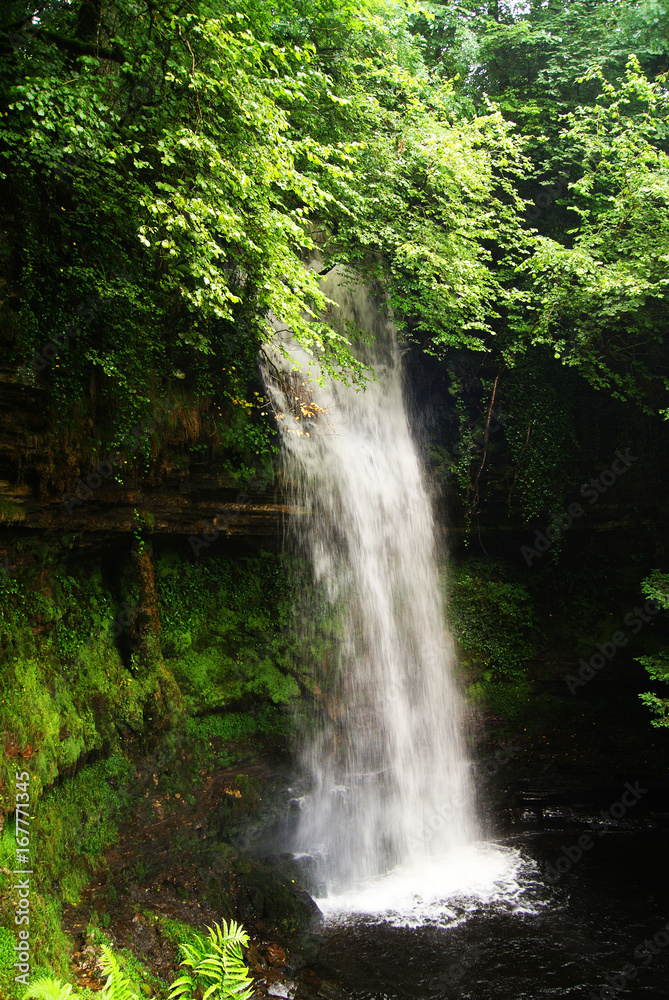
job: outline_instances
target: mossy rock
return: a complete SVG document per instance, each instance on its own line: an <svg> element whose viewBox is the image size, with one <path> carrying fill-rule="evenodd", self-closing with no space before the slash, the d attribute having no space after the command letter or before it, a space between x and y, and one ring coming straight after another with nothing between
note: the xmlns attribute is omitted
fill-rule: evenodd
<svg viewBox="0 0 669 1000"><path fill-rule="evenodd" d="M285 870L280 870L274 865L258 861L248 862L235 869L239 891L236 901L238 914L241 919L251 920L266 919L279 933L290 934L307 931L318 922L320 911L299 880L295 871L293 878L287 877Z"/></svg>

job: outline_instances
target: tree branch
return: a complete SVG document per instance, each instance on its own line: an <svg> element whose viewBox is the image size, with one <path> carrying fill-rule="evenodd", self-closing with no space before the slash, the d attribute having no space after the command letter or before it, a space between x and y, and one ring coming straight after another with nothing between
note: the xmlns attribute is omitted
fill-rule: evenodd
<svg viewBox="0 0 669 1000"><path fill-rule="evenodd" d="M118 42L111 47L103 47L91 42L83 42L77 39L65 37L49 31L38 31L36 35L43 37L76 56L90 55L96 57L113 61L123 65L126 61L126 55Z"/></svg>

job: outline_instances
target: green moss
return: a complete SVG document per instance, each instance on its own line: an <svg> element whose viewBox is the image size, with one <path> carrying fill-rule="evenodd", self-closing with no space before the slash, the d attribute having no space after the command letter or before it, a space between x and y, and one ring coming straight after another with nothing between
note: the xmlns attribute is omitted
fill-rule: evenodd
<svg viewBox="0 0 669 1000"><path fill-rule="evenodd" d="M119 824L135 794L135 767L123 750L128 737L130 746L141 749L144 738L155 739L161 724L161 739L151 750L168 792L192 790L201 767L233 766L263 754L269 742L285 744L290 726L285 706L297 700L300 691L293 675L298 666L323 656L323 632L314 635L304 648L294 634L290 584L283 560L274 555L242 560L184 560L170 554L157 561L156 576L165 660L155 657L155 665L133 662L127 634L116 636L112 627L120 608L119 597L102 575L98 561L67 562L61 551L24 549L28 569L19 578L0 575L0 635L5 663L0 675L0 730L5 733L6 751L0 763L0 804L8 814L13 808L14 770L27 770L30 775L31 818L31 858L40 858L31 888L35 970L67 977L72 945L62 927L62 902L75 903L106 849L116 842ZM6 941L14 939L10 884L0 870L0 994L13 997ZM260 790L242 777L242 797L233 801L235 823L260 804ZM13 869L15 846L11 819L0 842L0 869ZM128 603L139 599L125 575L118 584ZM210 888L223 910L230 905L213 883ZM81 766L93 754L97 760Z"/></svg>
<svg viewBox="0 0 669 1000"><path fill-rule="evenodd" d="M72 943L63 930L61 906L54 897L39 891L31 891L30 927L31 937L31 978L38 978L43 975L67 977L69 973L69 958L72 948ZM0 996L15 999L23 996L24 987L14 981L16 970L14 966L15 959L16 928L13 921L13 911L9 913L10 899L10 879L0 873L0 916Z"/></svg>
<svg viewBox="0 0 669 1000"><path fill-rule="evenodd" d="M148 910L145 915L147 918L153 920L160 928L163 937L172 943L177 946L192 941L198 932L198 928L192 926L179 921L173 920L162 915L150 913Z"/></svg>
<svg viewBox="0 0 669 1000"><path fill-rule="evenodd" d="M30 857L38 862L31 883L30 929L33 952L33 974L67 974L71 944L62 927L61 901L76 903L103 851L116 841L119 822L131 790L134 767L119 752L108 759L87 767L74 777L43 794L33 815L30 828ZM16 845L12 826L7 826L0 842L0 898L4 901L0 909L0 957L8 935L14 942L14 919L11 886L13 877L8 873L14 867ZM4 988L9 996L16 996L2 978L7 972L0 958L0 989Z"/></svg>
<svg viewBox="0 0 669 1000"><path fill-rule="evenodd" d="M199 718L189 718L186 722L186 739L193 750L199 765L224 767L231 766L239 754L239 744L243 742L246 755L253 750L260 752L264 743L268 740L284 744L288 741L291 729L290 720L271 705L267 705L256 713L245 713L231 712Z"/></svg>
<svg viewBox="0 0 669 1000"><path fill-rule="evenodd" d="M131 783L136 771L130 761L117 751L107 759L90 766L48 793L41 802L35 828L35 851L40 858L40 863L54 887L59 886L64 900L68 902L77 902L79 892L103 851L116 841L118 824L131 793Z"/></svg>
<svg viewBox="0 0 669 1000"><path fill-rule="evenodd" d="M113 594L103 585L99 567L78 563L72 570L64 564L40 562L41 554L33 551L31 567L18 578L0 577L0 639L3 651L3 663L0 675L0 728L11 748L0 761L0 810L13 810L11 791L17 755L22 753L31 776L31 800L34 804L59 775L70 771L81 758L115 743L119 725L140 732L144 725L146 707L159 688L158 671L139 674L127 667L111 627L120 607Z"/></svg>
<svg viewBox="0 0 669 1000"><path fill-rule="evenodd" d="M297 642L291 631L292 612L284 559L268 554L254 559L185 561L170 554L157 561L156 570L162 627L161 638L166 661L183 691L186 708L191 715L218 710L244 700L270 701L276 704L290 703L299 696L299 688L292 674Z"/></svg>
<svg viewBox="0 0 669 1000"><path fill-rule="evenodd" d="M530 705L532 684L527 678L494 683L482 681L478 681L470 685L467 689L467 696L473 703L485 708L508 723L517 724L526 714Z"/></svg>
<svg viewBox="0 0 669 1000"><path fill-rule="evenodd" d="M14 996L14 976L16 972L13 965L15 961L15 955L14 946L16 942L15 934L8 928L0 927L0 993L4 996Z"/></svg>
<svg viewBox="0 0 669 1000"><path fill-rule="evenodd" d="M147 995L160 1000L167 997L169 990L169 984L152 973L145 963L140 960L128 949L117 950L116 944L106 933L93 922L88 926L87 940L99 950L103 944L113 951L121 969L129 983L131 992L135 993L140 997ZM146 922L154 922L152 917L142 916Z"/></svg>
<svg viewBox="0 0 669 1000"><path fill-rule="evenodd" d="M536 614L531 594L509 568L495 562L471 559L454 567L447 582L448 609L452 632L460 651L461 659L471 679L485 684L512 679L520 680L527 675L529 662L535 654Z"/></svg>
<svg viewBox="0 0 669 1000"><path fill-rule="evenodd" d="M268 736L285 737L288 732L288 719L269 706L255 713L228 713L200 718L189 718L186 724L187 737L204 741L216 737L225 742L244 739L257 734Z"/></svg>

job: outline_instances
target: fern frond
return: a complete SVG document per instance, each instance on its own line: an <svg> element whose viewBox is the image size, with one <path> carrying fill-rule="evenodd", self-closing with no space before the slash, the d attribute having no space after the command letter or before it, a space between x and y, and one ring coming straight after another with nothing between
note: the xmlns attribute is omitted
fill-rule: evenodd
<svg viewBox="0 0 669 1000"><path fill-rule="evenodd" d="M130 982L121 968L117 959L108 946L102 945L102 957L100 961L103 973L108 977L101 995L104 1000L139 1000L138 996L133 990Z"/></svg>
<svg viewBox="0 0 669 1000"><path fill-rule="evenodd" d="M47 977L43 977L33 983L24 994L24 1000L76 1000L76 996L72 992L72 986L64 983L58 979Z"/></svg>
<svg viewBox="0 0 669 1000"><path fill-rule="evenodd" d="M198 936L192 943L182 945L183 960L180 965L191 967L195 980L185 975L173 983L170 992L170 1000L193 1000L199 986L202 991L202 1000L249 1000L253 993L249 971L243 959L242 946L248 945L249 938L242 926L232 921L223 921L222 926L218 924L208 928L208 937L204 940Z"/></svg>

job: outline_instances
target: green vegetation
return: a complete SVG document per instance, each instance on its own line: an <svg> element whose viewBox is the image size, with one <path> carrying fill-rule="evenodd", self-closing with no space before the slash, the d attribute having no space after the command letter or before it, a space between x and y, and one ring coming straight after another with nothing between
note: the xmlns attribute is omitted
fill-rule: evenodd
<svg viewBox="0 0 669 1000"><path fill-rule="evenodd" d="M63 564L33 552L33 569L15 577L0 576L5 598L0 611L5 664L1 679L0 728L5 733L5 752L0 765L6 812L11 815L15 772L28 772L31 809L31 848L41 860L31 891L34 972L66 972L70 946L61 924L61 903L76 903L106 849L116 843L119 825L136 796L138 766L155 729L164 728L158 766L165 771L165 793L186 795L198 786L198 769L233 765L243 744L246 754L259 754L267 741L283 746L288 738L286 719L277 713L277 706L294 700L298 691L292 672L300 649L290 633L290 604L283 559L269 555L247 560L184 560L166 553L156 564L157 595L163 627L161 647L152 662L140 657L133 623L120 630L113 628L120 606L115 585L85 562ZM10 888L16 848L11 819L3 832L0 871L0 987L13 996L13 958L6 941L14 939ZM132 605L140 600L130 551L117 570ZM256 793L248 787L234 816L249 808Z"/></svg>
<svg viewBox="0 0 669 1000"><path fill-rule="evenodd" d="M170 555L156 561L156 574L161 620L161 643L166 662L180 685L189 714L199 715L252 699L258 702L269 698L274 704L288 703L299 694L293 675L295 637L291 633L292 617L290 593L285 580L285 566L282 560L265 554L255 559L184 561Z"/></svg>
<svg viewBox="0 0 669 1000"><path fill-rule="evenodd" d="M558 669L609 639L625 594L637 589L669 610L669 577L650 544L667 507L665 460L668 441L669 9L666 0L564 0L560 4L374 0L107 0L46 0L34 7L8 0L0 17L0 321L4 393L0 522L16 547L17 574L0 568L0 816L0 992L14 997L9 879L16 847L12 829L14 774L29 771L33 845L41 860L31 893L34 961L43 996L71 997L62 904L76 904L131 806L142 761L156 759L167 814L207 769L229 769L237 781L218 816L232 831L259 803L259 784L238 764L288 743L289 713L338 714L329 701L340 611L307 585L296 599L300 562L225 542L198 560L179 555L176 541L158 542L161 518L146 499L205 470L213 485L266 492L275 479L276 434L258 363L280 325L316 354L324 374L364 387L368 373L315 272L341 264L388 297L410 359L409 377L432 421L426 435L438 489L446 492L471 549L446 584L448 610L471 700L511 728L524 725L531 705L541 729L557 701ZM630 649L658 689L640 694L655 727L669 726L667 642L645 633ZM225 973L227 933L237 949L244 932L226 926L200 941L173 925L194 978L182 977L184 999L203 990L201 961ZM86 473L105 466L127 515L124 547L101 541ZM572 502L586 508L533 566L524 567L516 539L555 524ZM107 1000L142 992L132 958L107 954ZM635 471L588 501L583 487L610 468L619 449L631 449ZM277 883L267 907L284 931L306 920L286 885ZM600 537L632 526L634 551L590 564ZM79 493L73 510L86 532L61 534L62 492ZM550 644L557 650L544 702L534 688ZM49 511L48 539L26 541L36 509ZM486 554L486 520L499 530L491 559ZM248 863L254 891L272 880ZM210 895L229 916L230 900L219 886ZM308 619L310 634L295 635L294 618ZM246 991L238 964L235 996ZM227 996L222 977L211 995Z"/></svg>
<svg viewBox="0 0 669 1000"><path fill-rule="evenodd" d="M252 982L240 948L249 944L248 936L241 926L232 921L228 924L224 921L222 927L216 923L204 939L191 931L189 940L181 942L180 949L183 956L180 965L192 969L192 975L182 975L173 982L169 992L169 1000L192 1000L199 989L206 1000L249 1000L252 992L248 984ZM104 1000L137 1000L146 995L141 988L142 970L130 955L118 955L110 948L104 935L100 935L97 943L101 946L100 966L107 980L99 996ZM23 1000L88 1000L93 995L89 989L75 993L71 985L51 976L41 976L34 981L24 994Z"/></svg>
<svg viewBox="0 0 669 1000"><path fill-rule="evenodd" d="M182 975L173 982L170 992L170 1000L193 1000L202 992L203 1000L213 997L217 1000L249 1000L253 993L250 976L244 961L241 948L248 945L250 939L242 927L231 921L229 925L224 922L222 928L217 924L210 930L206 939L196 936L194 943L182 945L183 958L181 964L192 970L192 974Z"/></svg>
<svg viewBox="0 0 669 1000"><path fill-rule="evenodd" d="M642 591L648 601L653 601L656 609L669 610L669 575L655 569L642 583ZM644 656L638 658L638 662L642 664L653 681L664 683L669 683L669 651L665 647L652 654ZM640 699L655 717L651 723L654 727L669 727L669 697L664 697L651 692L645 692L640 695Z"/></svg>
<svg viewBox="0 0 669 1000"><path fill-rule="evenodd" d="M464 563L454 566L446 582L448 616L463 672L467 681L467 696L475 704L487 707L495 714L510 722L516 721L526 709L531 685L529 672L533 658L537 652L537 611L535 598L520 580L519 575L502 564L484 560L469 559Z"/></svg>
<svg viewBox="0 0 669 1000"><path fill-rule="evenodd" d="M146 704L159 685L156 669L140 676L125 662L112 627L121 603L103 582L100 572L85 564L67 565L35 552L23 573L14 577L0 579L4 599L0 610L0 627L6 663L0 679L0 726L15 749L3 757L0 774L5 796L9 793L20 752L30 761L31 799L35 802L58 775L74 768L82 756L108 747L116 740L116 725L141 729L147 713Z"/></svg>
<svg viewBox="0 0 669 1000"><path fill-rule="evenodd" d="M102 990L98 995L104 1000L139 1000L143 995L137 988L137 984L132 975L127 973L127 961L118 958L103 939L101 946L100 966L107 979ZM35 980L24 994L24 1000L88 1000L97 994L88 989L75 993L72 986L52 977L44 976Z"/></svg>
<svg viewBox="0 0 669 1000"><path fill-rule="evenodd" d="M8 279L0 309L5 339L23 382L46 388L51 430L44 480L71 489L77 474L121 447L129 456L114 473L121 482L158 468L166 448L188 445L189 461L206 458L235 480L241 471L268 476L274 447L269 404L258 377L257 356L280 321L317 354L326 374L362 382L366 376L307 262L318 249L324 269L343 263L386 290L405 335L440 363L458 403L462 446L456 472L471 514L486 490L487 415L494 400L507 414L505 481L526 517L554 516L572 476L572 448L582 446L572 402L587 391L596 410L614 400L659 419L669 413L665 302L667 107L660 75L668 69L669 29L664 5L571 0L566 5L484 6L470 0L405 7L388 0L254 4L126 0L45 5L35 25L16 0L5 15L0 92L5 139L0 158L0 203L8 236L2 245ZM145 420L158 399L169 399L166 412L151 425Z"/></svg>
<svg viewBox="0 0 669 1000"><path fill-rule="evenodd" d="M5 652L5 667L0 679L0 725L10 748L0 764L3 789L11 789L17 764L30 759L31 797L35 803L58 776L73 771L82 757L118 746L119 731L138 735L163 712L172 713L174 724L182 725L180 715L203 716L226 707L289 703L299 692L293 675L301 641L291 633L292 613L285 560L271 554L244 560L185 560L167 553L156 562L156 585L161 624L160 651L148 662L138 654L140 639L132 637L132 627L112 628L122 606L116 592L91 565L36 560L32 568L13 578L0 575L4 599L0 608L0 639ZM132 583L132 558L129 552L123 578L129 606L139 602L137 583ZM173 708L162 699L172 676L181 688ZM113 757L104 766L112 768L107 778L117 777Z"/></svg>
<svg viewBox="0 0 669 1000"><path fill-rule="evenodd" d="M526 677L529 662L535 653L535 631L537 627L532 598L527 588L519 579L519 575L503 565L486 560L471 560L455 566L448 581L448 611L452 632L461 652L462 663L466 670L478 675L484 680L497 682Z"/></svg>
<svg viewBox="0 0 669 1000"><path fill-rule="evenodd" d="M273 333L272 315L288 326L317 353L325 372L358 380L365 374L336 325L321 318L326 304L317 275L303 264L319 245L328 265L345 262L386 284L400 312L436 343L479 345L499 307L500 281L488 243L500 238L515 262L525 239L513 179L524 170L518 142L498 111L461 115L450 86L429 74L414 46L403 8L370 0L362 4L244 5L193 0L186 9L169 0L152 5L120 0L105 8L84 3L46 6L34 26L17 0L8 12L0 90L5 139L0 160L0 191L11 233L4 255L11 278L10 324L13 356L29 383L36 378L48 388L53 422L63 442L81 451L80 426L90 421L102 430L106 449L124 447L132 433L138 453L155 458L165 436L185 434L194 420L207 423L217 447L252 466L269 453L265 400L257 395L256 354ZM178 392L158 430L141 425L155 399L173 392Z"/></svg>

